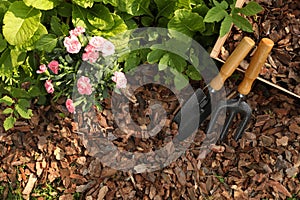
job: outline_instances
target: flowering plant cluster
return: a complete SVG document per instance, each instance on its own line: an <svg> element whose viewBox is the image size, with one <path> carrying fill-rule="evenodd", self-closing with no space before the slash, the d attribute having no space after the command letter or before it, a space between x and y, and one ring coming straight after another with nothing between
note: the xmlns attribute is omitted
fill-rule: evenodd
<svg viewBox="0 0 300 200"><path fill-rule="evenodd" d="M119 89L126 88L127 80L123 72L121 72L115 60L115 47L113 43L103 37L97 36L92 37L88 35L83 27L77 27L70 31L68 36L63 38L60 46L56 48L50 53L46 55L41 59L41 63L36 73L40 74L39 79L43 81L46 92L53 95L53 99L54 101L63 96L67 97L65 104L69 112L73 114L76 110L75 107L82 103L88 104L86 98L93 94L97 100L101 100L107 96L109 91L114 87ZM72 99L72 93L74 92L78 93L76 99ZM97 106L101 106L100 104L96 105Z"/></svg>

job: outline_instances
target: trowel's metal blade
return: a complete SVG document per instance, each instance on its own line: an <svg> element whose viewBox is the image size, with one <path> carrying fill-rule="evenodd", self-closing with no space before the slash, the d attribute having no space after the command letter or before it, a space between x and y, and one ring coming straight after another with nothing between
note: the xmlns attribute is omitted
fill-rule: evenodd
<svg viewBox="0 0 300 200"><path fill-rule="evenodd" d="M200 124L210 115L211 111L210 98L206 96L202 90L198 88L195 92L188 100L178 112L173 119L173 121L177 123L179 126L178 134L174 137L181 142L193 134L198 129L199 125ZM184 118L180 119L182 115ZM199 110L196 109L198 106Z"/></svg>

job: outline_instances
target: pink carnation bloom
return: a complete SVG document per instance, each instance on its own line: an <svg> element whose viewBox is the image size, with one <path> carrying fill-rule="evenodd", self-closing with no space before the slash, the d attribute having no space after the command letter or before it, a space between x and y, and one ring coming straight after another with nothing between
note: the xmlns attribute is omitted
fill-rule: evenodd
<svg viewBox="0 0 300 200"><path fill-rule="evenodd" d="M86 95L90 95L92 92L92 85L90 83L90 79L88 77L82 76L78 79L77 85L78 91L78 92L83 95L86 94Z"/></svg>
<svg viewBox="0 0 300 200"><path fill-rule="evenodd" d="M93 51L89 52L83 53L82 58L83 61L89 61L91 63L95 63L99 57L99 52L94 52Z"/></svg>
<svg viewBox="0 0 300 200"><path fill-rule="evenodd" d="M93 46L89 44L85 47L84 51L85 50L87 52L92 52L96 51L96 48Z"/></svg>
<svg viewBox="0 0 300 200"><path fill-rule="evenodd" d="M52 80L46 80L46 81L44 85L47 92L47 93L51 93L51 95L54 91L54 88L52 82Z"/></svg>
<svg viewBox="0 0 300 200"><path fill-rule="evenodd" d="M102 50L102 54L104 57L107 56L111 55L115 53L115 48L114 44L107 40L105 40L104 44L103 42Z"/></svg>
<svg viewBox="0 0 300 200"><path fill-rule="evenodd" d="M104 38L99 36L95 36L94 38L93 36L89 42L90 45L96 48L97 51L101 51L103 47L103 42L104 44L105 40Z"/></svg>
<svg viewBox="0 0 300 200"><path fill-rule="evenodd" d="M116 88L122 89L120 88L126 88L127 82L127 80L124 73L122 72L114 72L114 77L113 75L112 79L116 84Z"/></svg>
<svg viewBox="0 0 300 200"><path fill-rule="evenodd" d="M85 28L84 28L80 26L77 27L69 32L70 34L71 35L76 36L76 37L84 33L85 32Z"/></svg>
<svg viewBox="0 0 300 200"><path fill-rule="evenodd" d="M66 106L68 110L70 113L74 113L75 111L75 107L72 100L71 99L67 99L66 104Z"/></svg>
<svg viewBox="0 0 300 200"><path fill-rule="evenodd" d="M47 69L46 65L44 64L43 64L39 66L39 70L36 71L36 73L40 74L44 73Z"/></svg>
<svg viewBox="0 0 300 200"><path fill-rule="evenodd" d="M64 41L64 46L66 47L67 51L68 52L74 54L79 53L79 52L81 48L81 44L77 37L73 35L70 36L65 38Z"/></svg>
<svg viewBox="0 0 300 200"><path fill-rule="evenodd" d="M55 60L51 61L48 65L48 66L54 74L58 74L59 69L59 65L58 61Z"/></svg>

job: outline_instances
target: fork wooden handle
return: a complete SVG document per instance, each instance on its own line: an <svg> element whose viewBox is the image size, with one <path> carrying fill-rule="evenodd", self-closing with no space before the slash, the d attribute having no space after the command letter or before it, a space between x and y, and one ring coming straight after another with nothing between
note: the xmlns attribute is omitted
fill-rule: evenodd
<svg viewBox="0 0 300 200"><path fill-rule="evenodd" d="M273 41L267 38L263 38L260 42L256 51L255 52L245 73L245 77L241 83L238 87L238 92L243 95L246 95L250 92L252 85L254 81L258 76L260 71L264 64L270 52L274 45Z"/></svg>
<svg viewBox="0 0 300 200"><path fill-rule="evenodd" d="M249 37L244 37L235 49L227 59L225 63L223 65L218 75L210 82L210 86L215 90L220 90L222 87L226 79L231 76L233 72L234 72L241 62L247 55L256 43Z"/></svg>

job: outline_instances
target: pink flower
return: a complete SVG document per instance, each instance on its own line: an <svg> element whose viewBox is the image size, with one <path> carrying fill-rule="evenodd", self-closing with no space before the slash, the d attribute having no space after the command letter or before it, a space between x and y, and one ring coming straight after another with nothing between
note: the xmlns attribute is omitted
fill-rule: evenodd
<svg viewBox="0 0 300 200"><path fill-rule="evenodd" d="M51 95L54 91L54 88L52 82L52 80L46 80L46 81L44 85L47 92L47 93L51 93Z"/></svg>
<svg viewBox="0 0 300 200"><path fill-rule="evenodd" d="M84 28L80 26L77 27L69 32L70 34L71 35L76 36L76 37L84 33L85 32L85 28Z"/></svg>
<svg viewBox="0 0 300 200"><path fill-rule="evenodd" d="M83 61L89 61L91 63L95 63L99 57L99 52L92 51L90 52L83 53L82 58Z"/></svg>
<svg viewBox="0 0 300 200"><path fill-rule="evenodd" d="M107 40L105 40L104 44L103 42L102 50L102 54L104 57L107 56L111 55L115 53L115 48L114 44Z"/></svg>
<svg viewBox="0 0 300 200"><path fill-rule="evenodd" d="M89 44L85 47L84 51L85 50L87 52L92 52L96 51L96 48L93 46Z"/></svg>
<svg viewBox="0 0 300 200"><path fill-rule="evenodd" d="M114 72L114 77L113 75L112 79L116 84L116 88L122 89L120 88L126 88L127 82L127 80L124 73L122 72Z"/></svg>
<svg viewBox="0 0 300 200"><path fill-rule="evenodd" d="M78 92L83 95L86 94L86 95L90 95L92 92L92 87L90 83L90 79L88 77L82 76L78 79L77 85L78 91Z"/></svg>
<svg viewBox="0 0 300 200"><path fill-rule="evenodd" d="M65 38L64 41L64 45L69 53L75 54L79 52L81 48L81 44L77 37L73 35L70 36Z"/></svg>
<svg viewBox="0 0 300 200"><path fill-rule="evenodd" d="M39 67L39 70L36 71L36 73L40 74L44 73L47 69L46 65L45 64L41 64Z"/></svg>
<svg viewBox="0 0 300 200"><path fill-rule="evenodd" d="M58 74L59 69L59 65L58 61L55 60L51 61L48 65L48 66L54 74Z"/></svg>
<svg viewBox="0 0 300 200"><path fill-rule="evenodd" d="M97 51L101 51L102 49L103 44L105 41L105 39L104 38L99 36L95 36L94 38L93 36L89 42L89 44L96 48Z"/></svg>
<svg viewBox="0 0 300 200"><path fill-rule="evenodd" d="M70 113L74 113L75 111L75 107L72 100L71 99L67 99L66 104L66 106L68 110Z"/></svg>

